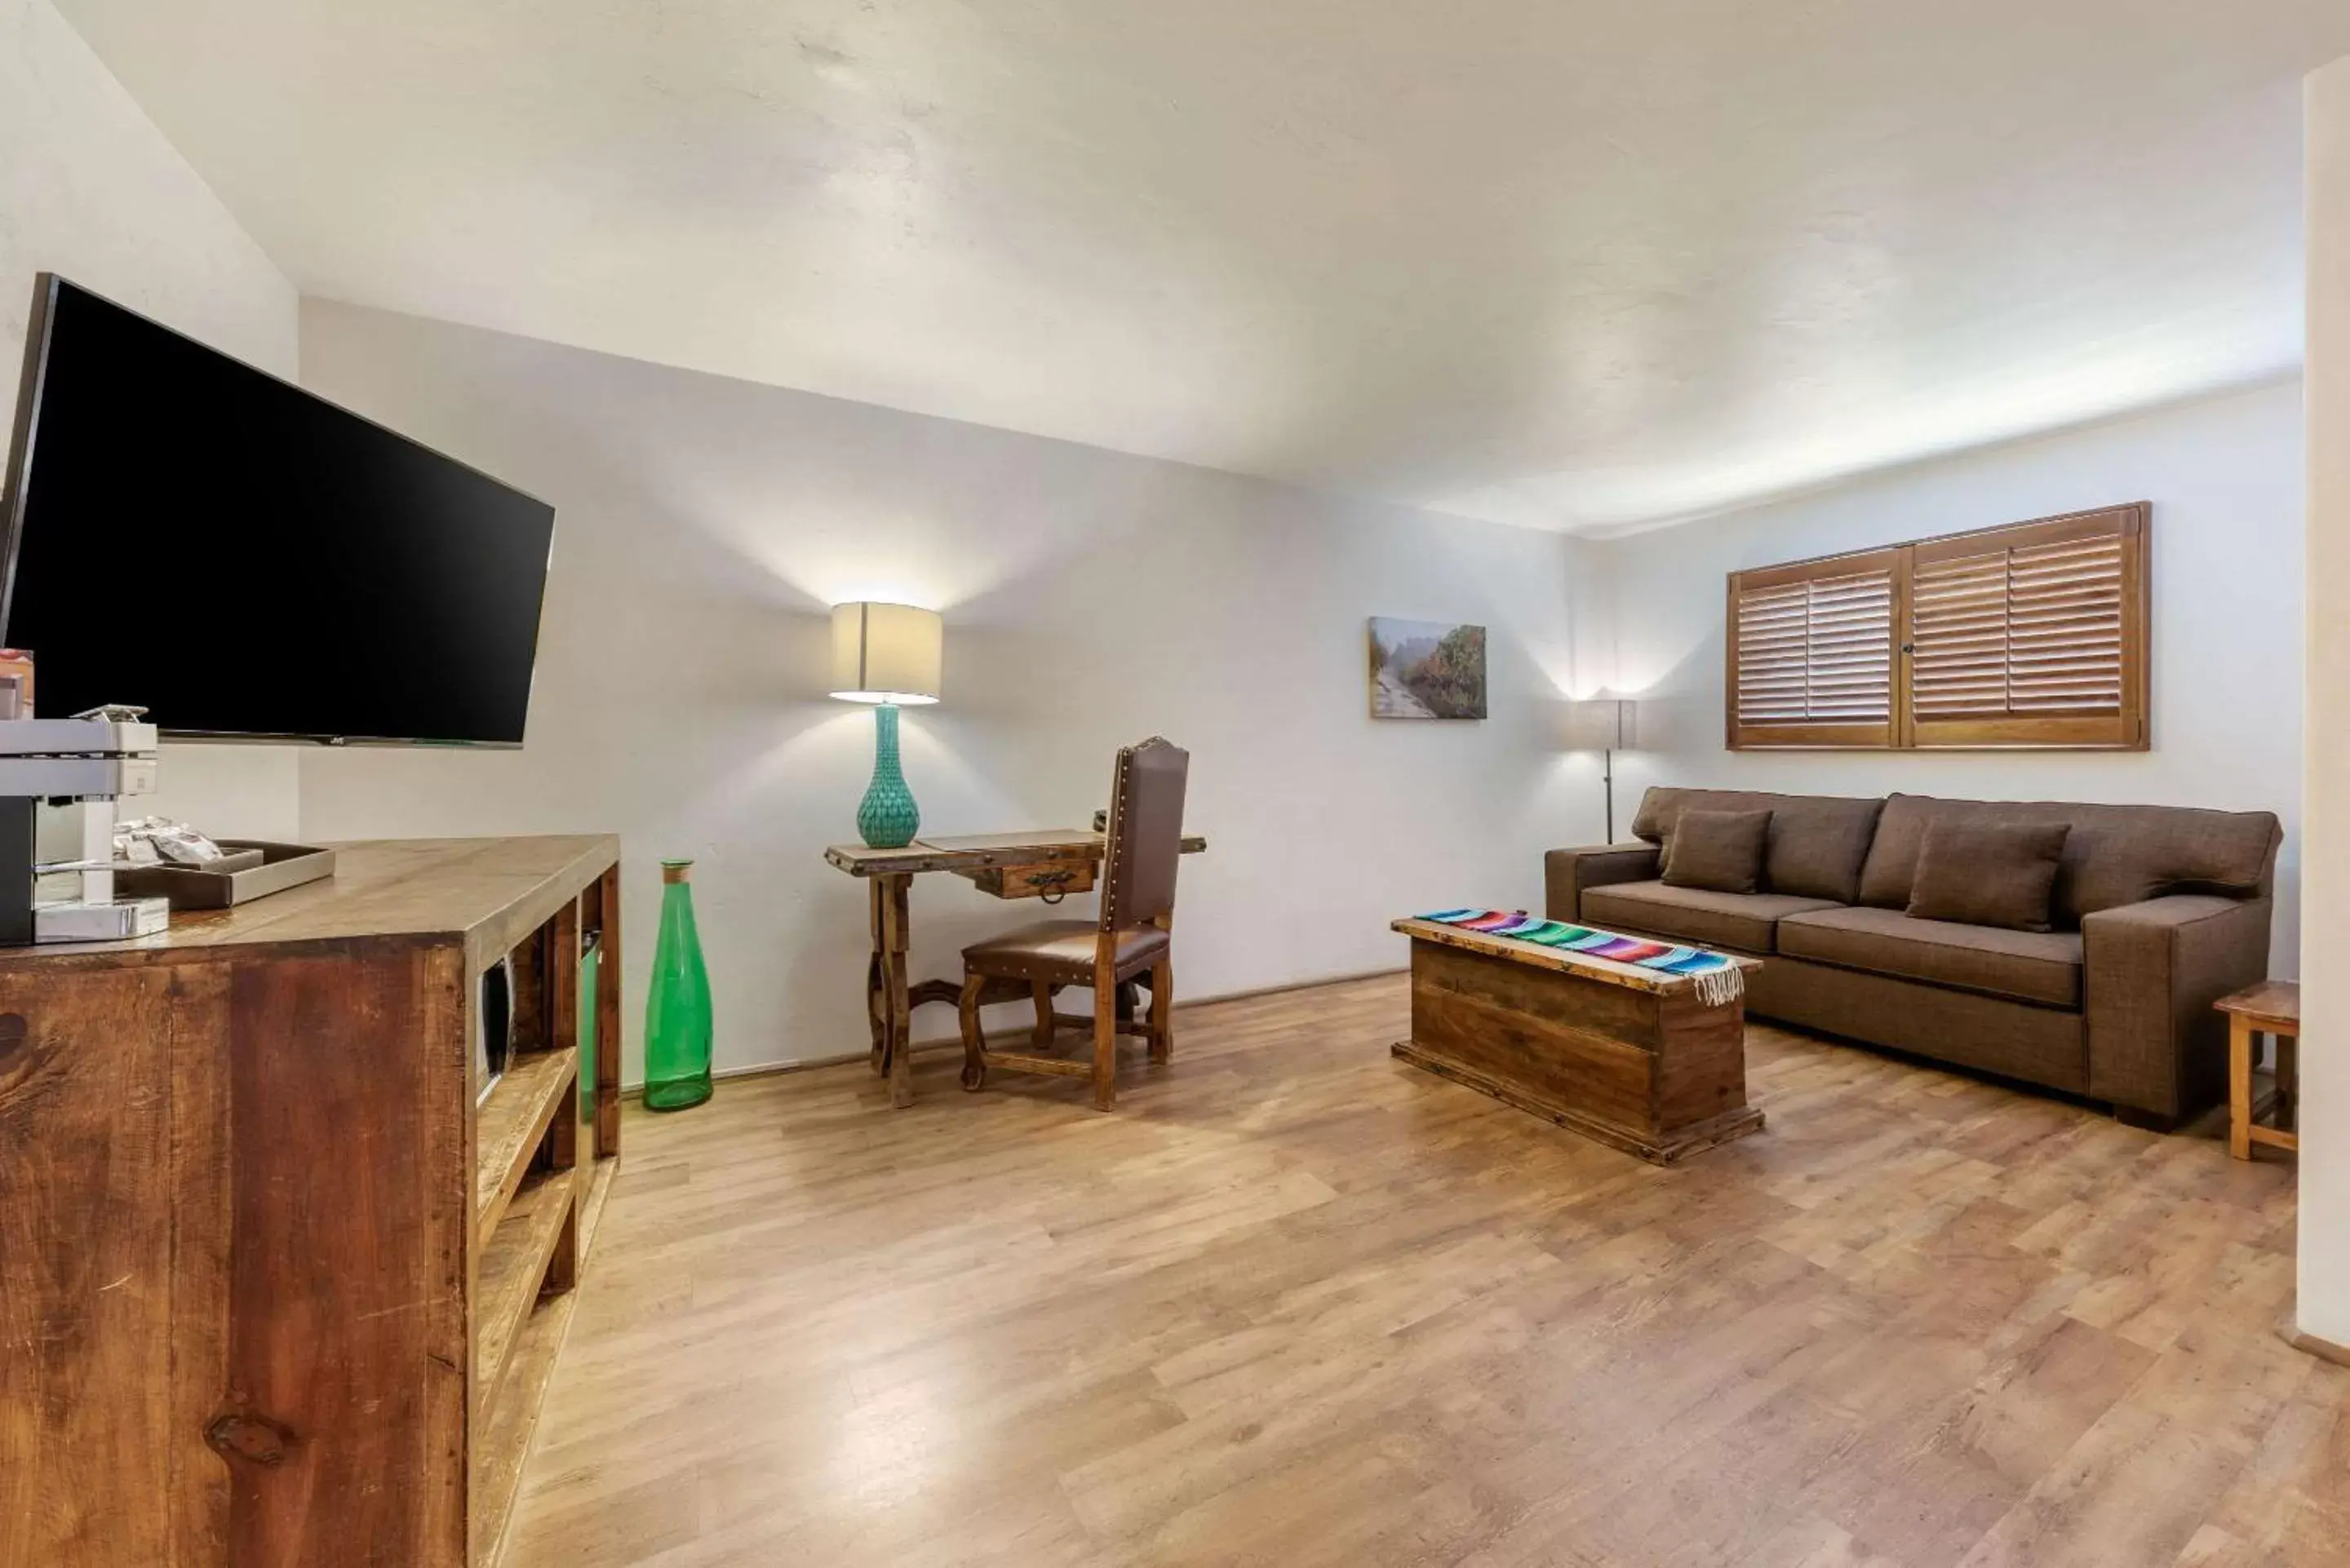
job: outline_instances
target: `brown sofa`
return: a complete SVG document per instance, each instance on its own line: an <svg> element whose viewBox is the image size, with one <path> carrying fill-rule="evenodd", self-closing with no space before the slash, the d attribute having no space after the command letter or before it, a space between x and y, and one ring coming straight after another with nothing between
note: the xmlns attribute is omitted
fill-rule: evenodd
<svg viewBox="0 0 2350 1568"><path fill-rule="evenodd" d="M1898 794L1884 800L1651 787L1631 826L1638 843L1550 851L1545 859L1549 918L1753 955L1769 961L1750 980L1747 1006L1754 1014L2089 1096L2139 1125L2171 1126L2223 1095L2227 1031L2211 1002L2266 977L2280 825L2273 815L2157 806L1960 801ZM2064 822L2070 826L2054 894L2053 931L2033 932L1915 919L1904 913L1926 827L1940 819ZM1735 894L1666 886L1659 878L1661 856L1681 811L1771 809L1762 892Z"/></svg>

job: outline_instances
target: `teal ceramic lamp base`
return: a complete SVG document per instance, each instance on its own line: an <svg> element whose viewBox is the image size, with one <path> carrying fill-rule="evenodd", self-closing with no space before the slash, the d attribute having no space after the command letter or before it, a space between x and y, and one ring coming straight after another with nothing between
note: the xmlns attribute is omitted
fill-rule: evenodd
<svg viewBox="0 0 2350 1568"><path fill-rule="evenodd" d="M863 843L871 848L899 848L910 845L920 826L919 811L902 775L899 746L899 707L891 702L876 705L876 763L872 780L857 813L857 826Z"/></svg>

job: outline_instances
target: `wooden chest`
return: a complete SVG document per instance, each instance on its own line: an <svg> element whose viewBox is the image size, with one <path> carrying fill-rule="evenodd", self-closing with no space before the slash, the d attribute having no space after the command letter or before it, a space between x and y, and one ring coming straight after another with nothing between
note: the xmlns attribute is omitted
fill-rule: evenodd
<svg viewBox="0 0 2350 1568"><path fill-rule="evenodd" d="M1746 1103L1742 1002L1707 1005L1690 979L1419 920L1402 920L1393 928L1412 937L1412 1037L1392 1046L1396 1056L1653 1163L1666 1164L1761 1128L1763 1113Z"/></svg>

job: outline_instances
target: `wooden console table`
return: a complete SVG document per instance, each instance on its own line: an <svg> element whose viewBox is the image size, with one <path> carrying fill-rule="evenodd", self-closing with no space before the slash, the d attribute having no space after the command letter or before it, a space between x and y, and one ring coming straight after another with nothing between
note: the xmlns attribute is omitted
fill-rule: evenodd
<svg viewBox="0 0 2350 1568"><path fill-rule="evenodd" d="M574 1310L573 1290L610 1187L619 1145L619 842L611 836L368 842L339 846L336 876L230 909L181 913L166 932L126 942L0 950L0 1563L63 1568L482 1568L497 1558L542 1396ZM484 972L510 960L512 1060L485 1094L474 1061Z"/></svg>
<svg viewBox="0 0 2350 1568"><path fill-rule="evenodd" d="M892 1105L900 1108L912 1104L910 1017L912 1007L932 1002L956 1005L962 990L959 981L940 980L909 982L909 891L914 876L943 871L962 877L999 899L1038 898L1055 904L1066 895L1093 891L1105 852L1105 836L1098 830L1054 829L1031 832L918 839L904 848L879 849L847 845L827 847L826 862L850 875L868 880L872 950L866 983L871 1066L889 1081ZM1121 1021L1131 1020L1135 1004L1133 989L1121 986L1118 1007ZM1181 842L1184 854L1204 853L1205 838L1188 836Z"/></svg>

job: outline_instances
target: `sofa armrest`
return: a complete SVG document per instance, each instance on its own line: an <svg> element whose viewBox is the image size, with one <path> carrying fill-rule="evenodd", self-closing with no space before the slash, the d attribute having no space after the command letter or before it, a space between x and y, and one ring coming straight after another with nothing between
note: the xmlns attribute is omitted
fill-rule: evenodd
<svg viewBox="0 0 2350 1568"><path fill-rule="evenodd" d="M2272 899L2176 894L2091 914L2083 919L2085 1015L2090 1095L2168 1122L2192 1116L2224 1094L2227 1027L2212 1004L2221 997L2266 979L2272 914Z"/></svg>
<svg viewBox="0 0 2350 1568"><path fill-rule="evenodd" d="M1642 840L1626 844L1554 849L1545 854L1545 916L1552 919L1580 923L1580 896L1585 889L1619 883L1650 880L1659 876L1661 852L1659 846Z"/></svg>

